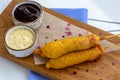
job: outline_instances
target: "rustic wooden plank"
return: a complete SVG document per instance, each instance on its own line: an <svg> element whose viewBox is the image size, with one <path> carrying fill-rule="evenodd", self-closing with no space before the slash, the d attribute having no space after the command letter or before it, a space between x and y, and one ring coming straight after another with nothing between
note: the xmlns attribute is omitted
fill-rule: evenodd
<svg viewBox="0 0 120 80"><path fill-rule="evenodd" d="M21 1L22 0L13 0L12 2L7 8L0 16L0 52L1 50L0 55L14 62L32 70L45 76L51 78L49 79L58 80L68 80L66 79L73 80L119 80L120 78L120 68L119 70L120 64L120 51L116 51L105 54L100 58L95 61L88 62L84 62L84 63L69 67L64 69L58 70L50 69L46 69L44 65L39 66L35 65L33 59L32 55L28 57L24 58L18 58L14 57L9 54L8 53L4 45L4 37L5 33L8 29L14 25L11 18L11 12L15 4ZM112 35L110 33L103 31L94 27L90 25L88 25L73 19L58 13L48 9L44 7L43 6L44 11L45 11L59 18L71 23L72 24L90 31L96 34L100 34L97 32L100 32L104 34L104 36L108 35ZM117 44L118 43L120 43L120 39L119 37L115 37L111 39L107 39L110 41Z"/></svg>

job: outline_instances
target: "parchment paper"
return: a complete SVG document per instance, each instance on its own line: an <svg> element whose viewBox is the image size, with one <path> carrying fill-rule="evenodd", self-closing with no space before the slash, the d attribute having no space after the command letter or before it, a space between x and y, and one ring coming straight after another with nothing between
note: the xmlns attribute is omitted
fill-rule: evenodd
<svg viewBox="0 0 120 80"><path fill-rule="evenodd" d="M44 16L42 25L36 30L38 39L37 38L38 42L38 47L40 47L49 42L55 40L63 39L64 38L76 36L87 35L92 34L92 33L84 29L80 28L65 21L50 14L46 12L44 12ZM45 64L48 60L48 59L40 57L40 56L34 54L33 59L34 57L34 61L36 65ZM104 40L103 40L99 42L101 43L100 44L104 46L105 47L114 46L116 45L108 41ZM116 50L119 50L120 48L119 46L115 47L114 47L106 50L105 53Z"/></svg>

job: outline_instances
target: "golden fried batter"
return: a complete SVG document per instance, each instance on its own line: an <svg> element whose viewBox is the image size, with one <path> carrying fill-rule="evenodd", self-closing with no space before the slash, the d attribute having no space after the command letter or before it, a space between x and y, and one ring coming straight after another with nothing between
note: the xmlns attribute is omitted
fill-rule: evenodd
<svg viewBox="0 0 120 80"><path fill-rule="evenodd" d="M51 59L47 62L46 67L49 68L59 69L74 65L80 63L84 62L85 61L90 61L95 59L101 56L104 52L104 48L101 46L99 45L95 47L87 50L80 51L72 52L68 54L66 54L60 57Z"/></svg>
<svg viewBox="0 0 120 80"><path fill-rule="evenodd" d="M39 54L44 57L51 58L56 58L70 52L78 50L83 50L88 49L95 46L97 43L98 45L99 39L99 37L97 35L93 34L92 35L84 36L76 37L66 38L61 40L50 42L47 44L43 45L43 47L39 50L36 49L34 52L35 54Z"/></svg>

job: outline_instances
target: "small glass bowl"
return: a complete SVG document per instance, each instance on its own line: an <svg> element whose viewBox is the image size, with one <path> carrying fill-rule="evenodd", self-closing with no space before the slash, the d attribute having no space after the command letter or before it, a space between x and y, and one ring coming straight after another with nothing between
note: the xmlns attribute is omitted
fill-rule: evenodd
<svg viewBox="0 0 120 80"><path fill-rule="evenodd" d="M6 33L4 38L5 46L10 54L16 57L26 57L32 54L35 49L37 46L37 42L36 33L31 27L20 25L16 26L15 26L9 29ZM32 33L34 38L33 43L33 44L26 48L22 49L14 49L9 46L8 47L7 40L9 39L7 39L11 32L12 32L17 29L24 29L28 30ZM24 35L25 35L25 34L24 33Z"/></svg>
<svg viewBox="0 0 120 80"><path fill-rule="evenodd" d="M43 11L42 6L38 3L34 1L24 1L19 3L13 8L12 13L12 19L15 25L26 25L32 27L34 29L35 29L39 28L42 23L43 19ZM14 15L15 11L19 6L24 5L25 4L30 4L34 5L38 7L40 11L40 15L34 20L30 22L23 22L16 19Z"/></svg>

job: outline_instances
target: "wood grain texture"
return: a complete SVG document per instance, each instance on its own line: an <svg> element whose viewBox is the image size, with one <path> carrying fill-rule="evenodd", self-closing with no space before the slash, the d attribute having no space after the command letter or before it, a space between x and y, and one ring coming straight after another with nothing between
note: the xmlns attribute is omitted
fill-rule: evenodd
<svg viewBox="0 0 120 80"><path fill-rule="evenodd" d="M15 4L22 0L13 0L12 2L7 8L0 16L0 55L14 62L32 70L45 76L51 78L49 79L58 80L91 80L119 80L120 78L120 51L116 51L105 54L100 58L94 61L89 62L85 62L81 64L76 65L74 66L59 70L50 69L46 69L44 65L39 66L35 65L33 59L32 55L28 57L24 58L17 58L8 54L8 53L5 47L4 42L4 36L6 31L13 26L14 26L11 16L11 12ZM83 23L73 19L65 16L56 12L55 12L44 7L43 6L44 11L45 11L64 20L72 24L77 26L88 30L96 34L100 34L97 32L100 32L104 35L102 36L111 35L110 33L100 30L94 27ZM110 39L112 38L108 39L108 40L116 44L119 43L120 43L120 38L118 37L113 37L115 38Z"/></svg>

